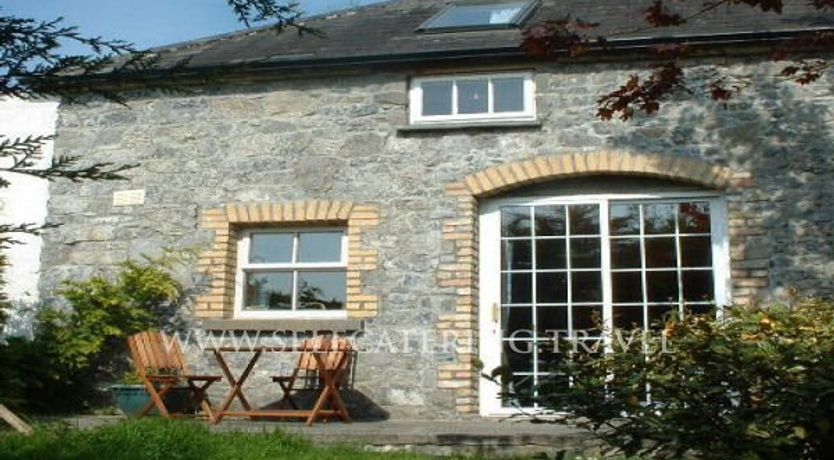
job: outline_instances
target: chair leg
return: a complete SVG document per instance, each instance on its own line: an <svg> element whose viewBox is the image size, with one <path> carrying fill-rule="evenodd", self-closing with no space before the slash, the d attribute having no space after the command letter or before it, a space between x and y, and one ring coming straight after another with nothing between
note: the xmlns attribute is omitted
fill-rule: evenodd
<svg viewBox="0 0 834 460"><path fill-rule="evenodd" d="M283 381L278 381L283 393L282 397L278 404L279 405L285 401L287 401L293 409L298 410L299 408L291 394L294 384L294 380L292 380L285 384Z"/></svg>
<svg viewBox="0 0 834 460"><path fill-rule="evenodd" d="M151 399L139 415L141 417L149 414L155 405L161 416L169 419L172 417L166 408L163 397L172 389L176 382L170 382L164 385L161 390L158 391L151 381L145 379L145 387Z"/></svg>

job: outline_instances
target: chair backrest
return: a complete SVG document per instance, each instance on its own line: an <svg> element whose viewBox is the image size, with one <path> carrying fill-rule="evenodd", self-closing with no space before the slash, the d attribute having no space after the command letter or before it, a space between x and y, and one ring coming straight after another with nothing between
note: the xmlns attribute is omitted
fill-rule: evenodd
<svg viewBox="0 0 834 460"><path fill-rule="evenodd" d="M336 336L317 336L317 337L303 341L302 348L309 351L301 352L296 370L314 371L318 369L314 352L327 352L324 356L325 366L328 370L335 370L340 366L345 367L349 366L353 351L352 345L347 339Z"/></svg>
<svg viewBox="0 0 834 460"><path fill-rule="evenodd" d="M167 335L158 331L145 331L128 337L128 344L134 365L140 376L159 374L183 374L187 373L182 351L176 338Z"/></svg>

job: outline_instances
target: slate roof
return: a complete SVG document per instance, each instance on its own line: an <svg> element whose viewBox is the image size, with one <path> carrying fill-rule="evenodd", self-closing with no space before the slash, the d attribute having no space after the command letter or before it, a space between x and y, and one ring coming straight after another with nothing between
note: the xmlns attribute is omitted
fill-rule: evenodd
<svg viewBox="0 0 834 460"><path fill-rule="evenodd" d="M416 62L467 57L498 56L520 56L521 29L471 31L444 33L425 33L415 30L425 21L450 4L477 4L500 3L500 0L395 0L310 18L304 24L324 32L324 38L307 35L300 36L291 29L279 34L270 29L256 29L155 49L165 63L188 58L187 67L194 68L244 65L276 68L396 62ZM729 5L720 7L680 27L645 31L619 37L616 42L620 48L640 46L677 36L691 41L742 42L778 38L810 29L834 29L834 12L820 13L807 6L807 0L785 0L784 14L764 13L747 6ZM652 0L541 0L540 5L525 26L550 18L574 17L601 23L597 33L604 35L613 30L633 30L645 24L641 14ZM703 1L692 0L673 4L677 11L684 13L702 8Z"/></svg>

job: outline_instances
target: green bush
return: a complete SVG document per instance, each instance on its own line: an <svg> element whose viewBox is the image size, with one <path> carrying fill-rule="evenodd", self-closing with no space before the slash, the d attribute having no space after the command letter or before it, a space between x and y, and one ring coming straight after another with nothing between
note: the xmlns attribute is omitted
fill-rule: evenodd
<svg viewBox="0 0 834 460"><path fill-rule="evenodd" d="M77 411L96 403L101 394L97 384L113 380L114 376L123 373L126 367L126 337L140 331L169 326L177 312L177 301L183 291L169 271L173 259L167 258L149 259L142 263L131 261L125 262L112 280L98 276L82 281L66 282L60 293L67 301L68 307L43 307L37 315L34 340L13 339L0 346L0 402L25 411Z"/></svg>
<svg viewBox="0 0 834 460"><path fill-rule="evenodd" d="M565 420L591 429L610 445L627 455L646 454L659 459L678 458L685 453L696 458L716 460L834 459L834 302L808 301L795 307L779 306L749 309L739 307L728 310L724 321L706 317L692 316L680 321L669 319L663 330L667 336L667 350L655 342L648 346L638 339L633 342L615 341L613 352L600 355L582 354L571 360L553 362L554 372L572 376L572 386L541 386L539 402L548 408L569 413Z"/></svg>

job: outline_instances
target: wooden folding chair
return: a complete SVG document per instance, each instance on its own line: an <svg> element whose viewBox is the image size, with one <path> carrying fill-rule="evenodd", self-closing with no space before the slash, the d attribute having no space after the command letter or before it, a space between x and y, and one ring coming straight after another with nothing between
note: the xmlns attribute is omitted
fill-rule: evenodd
<svg viewBox="0 0 834 460"><path fill-rule="evenodd" d="M165 404L165 395L178 385L182 383L186 383L191 393L191 400L189 406L198 403L209 419L213 421L214 416L206 391L214 383L221 380L222 376L204 375L193 375L188 373L179 343L176 339L157 331L146 331L128 337L128 343L134 365L151 399L138 417L146 415L155 407L163 417L172 418Z"/></svg>
<svg viewBox="0 0 834 460"><path fill-rule="evenodd" d="M299 409L293 395L299 392L321 392L324 388L324 376L320 375L320 367L316 359L316 352L323 353L324 368L331 373L330 376L336 389L340 388L343 378L347 375L354 352L352 345L347 339L331 336L319 336L302 342L302 347L305 351L300 354L298 361L291 375L287 376L273 376L271 380L279 384L283 392L279 405L286 401L294 409ZM343 404L339 395L330 395L331 402L340 407L338 409L343 410ZM349 419L345 409L343 418Z"/></svg>

